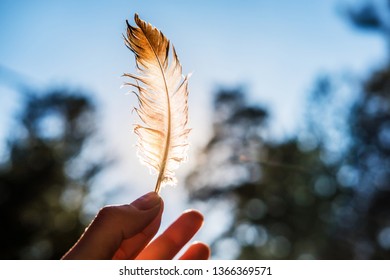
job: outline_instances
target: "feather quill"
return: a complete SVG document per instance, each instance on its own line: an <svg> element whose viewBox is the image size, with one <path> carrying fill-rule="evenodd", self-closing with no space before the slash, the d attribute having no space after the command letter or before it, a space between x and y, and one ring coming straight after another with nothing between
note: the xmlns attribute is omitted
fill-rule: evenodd
<svg viewBox="0 0 390 280"><path fill-rule="evenodd" d="M183 77L181 65L175 50L163 33L149 23L141 20L136 13L134 19L137 26L132 26L127 22L127 35L124 39L126 45L135 55L138 74L125 74L123 75L134 79L136 83L125 83L137 89L136 95L139 105L135 110L144 124L135 124L134 131L138 137L137 147L140 161L158 174L155 190L158 194L162 185L168 184L175 185L177 180L174 172L186 158L188 147L188 135L191 130L187 128L188 118L188 83L189 75Z"/></svg>

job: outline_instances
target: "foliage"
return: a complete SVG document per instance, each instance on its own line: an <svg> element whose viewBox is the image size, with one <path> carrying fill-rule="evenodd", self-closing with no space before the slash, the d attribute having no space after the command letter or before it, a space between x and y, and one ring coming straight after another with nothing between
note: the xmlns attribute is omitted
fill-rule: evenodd
<svg viewBox="0 0 390 280"><path fill-rule="evenodd" d="M66 252L80 235L85 227L80 218L82 213L83 200L90 187L90 181L103 169L104 163L86 162L82 157L82 152L94 133L95 125L95 107L89 98L77 92L71 92L60 90L55 90L43 95L33 94L26 95L24 108L18 118L19 126L13 128L13 137L9 141L9 159L0 166L0 223L2 230L0 234L3 242L0 253L2 259L58 259Z"/></svg>

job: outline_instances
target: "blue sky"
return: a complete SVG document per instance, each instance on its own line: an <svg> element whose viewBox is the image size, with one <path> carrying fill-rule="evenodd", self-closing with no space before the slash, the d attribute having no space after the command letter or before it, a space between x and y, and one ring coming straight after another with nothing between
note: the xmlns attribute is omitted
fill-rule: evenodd
<svg viewBox="0 0 390 280"><path fill-rule="evenodd" d="M189 98L192 154L207 140L210 130L212 92L220 86L245 86L252 101L264 103L270 110L272 118L271 129L276 136L287 135L299 126L304 100L316 77L322 73L338 74L347 71L363 77L368 69L373 69L385 56L385 45L379 37L355 31L341 16L339 8L350 1L323 0L235 1L123 1L96 1L0 0L0 66L9 68L25 76L26 83L40 89L66 85L72 88L81 88L91 93L98 101L100 112L100 136L105 142L105 148L121 160L102 185L127 184L134 196L153 189L154 181L147 169L139 164L134 150L135 138L131 131L136 116L130 112L136 103L134 96L125 94L131 89L120 87L127 80L120 76L126 72L134 72L134 56L124 45L122 35L125 31L125 20L129 19L132 24L135 12L164 32L175 46L185 73L192 72ZM0 77L0 156L4 147L3 140L12 134L11 126L19 105L19 94ZM176 190L164 190L167 200L183 196L179 186ZM191 156L189 163L179 170L179 181L191 164ZM167 211L174 214L179 210L168 207Z"/></svg>

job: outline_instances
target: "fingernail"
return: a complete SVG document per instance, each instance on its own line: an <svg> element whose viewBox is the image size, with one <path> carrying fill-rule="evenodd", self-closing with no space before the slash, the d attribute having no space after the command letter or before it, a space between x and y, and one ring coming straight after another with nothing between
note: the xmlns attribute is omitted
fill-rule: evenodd
<svg viewBox="0 0 390 280"><path fill-rule="evenodd" d="M132 203L132 205L136 208L140 210L148 210L155 207L156 206L161 203L161 199L157 194L156 192L150 192L139 198Z"/></svg>

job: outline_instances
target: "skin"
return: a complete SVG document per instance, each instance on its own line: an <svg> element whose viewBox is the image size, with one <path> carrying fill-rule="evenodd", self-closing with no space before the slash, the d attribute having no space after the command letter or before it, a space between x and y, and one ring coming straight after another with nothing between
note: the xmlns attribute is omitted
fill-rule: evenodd
<svg viewBox="0 0 390 280"><path fill-rule="evenodd" d="M189 241L201 227L203 223L203 218L202 214L194 210L190 210L186 211L175 221L158 237L151 241L156 234L160 227L164 204L162 200L154 191L141 197L130 204L117 206L107 206L102 208L83 234L73 247L64 255L62 259L88 259L92 260L103 259L111 259L126 260L130 259L145 260L160 260L173 259L178 253ZM179 258L182 260L205 260L209 258L210 254L210 250L207 245L199 242L196 242L191 244Z"/></svg>

